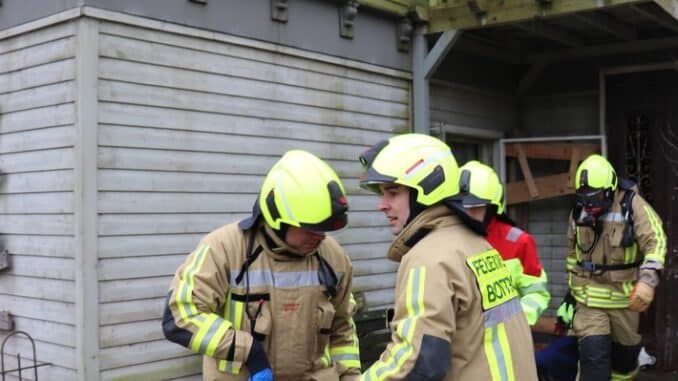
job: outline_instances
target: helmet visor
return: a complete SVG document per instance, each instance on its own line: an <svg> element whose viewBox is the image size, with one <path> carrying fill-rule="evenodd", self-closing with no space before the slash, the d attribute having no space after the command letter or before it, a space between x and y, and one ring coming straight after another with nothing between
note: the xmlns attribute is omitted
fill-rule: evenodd
<svg viewBox="0 0 678 381"><path fill-rule="evenodd" d="M384 175L376 171L372 165L376 157L382 149L388 145L388 140L384 140L379 142L365 151L359 156L359 160L363 168L363 172L360 178L360 187L375 193L380 193L379 184L388 183L392 183L397 180L396 177Z"/></svg>

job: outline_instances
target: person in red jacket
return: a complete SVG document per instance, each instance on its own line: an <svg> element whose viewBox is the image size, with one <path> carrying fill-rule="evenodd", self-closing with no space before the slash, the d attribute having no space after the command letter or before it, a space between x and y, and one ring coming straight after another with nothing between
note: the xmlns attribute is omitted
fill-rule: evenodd
<svg viewBox="0 0 678 381"><path fill-rule="evenodd" d="M548 306L550 296L547 286L547 276L540 263L534 238L530 234L515 226L514 222L504 214L503 187L495 171L490 167L477 161L470 161L460 168L460 194L458 198L462 203L469 216L483 223L487 232L486 239L499 253L510 270L517 290L521 298L521 304L529 324L534 325L539 317Z"/></svg>

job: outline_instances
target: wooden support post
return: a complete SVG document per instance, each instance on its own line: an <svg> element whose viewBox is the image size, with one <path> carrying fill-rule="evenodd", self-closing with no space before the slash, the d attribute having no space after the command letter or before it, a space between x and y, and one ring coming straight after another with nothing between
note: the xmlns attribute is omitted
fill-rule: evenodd
<svg viewBox="0 0 678 381"><path fill-rule="evenodd" d="M527 185L529 194L532 198L539 196L539 192L536 186L528 163L527 158L521 144L516 144L516 148L518 152L518 158L519 164Z"/></svg>
<svg viewBox="0 0 678 381"><path fill-rule="evenodd" d="M570 164L568 174L569 174L568 181L566 188L569 190L574 191L574 182L579 161L581 156L580 149L577 147L573 147L570 160Z"/></svg>

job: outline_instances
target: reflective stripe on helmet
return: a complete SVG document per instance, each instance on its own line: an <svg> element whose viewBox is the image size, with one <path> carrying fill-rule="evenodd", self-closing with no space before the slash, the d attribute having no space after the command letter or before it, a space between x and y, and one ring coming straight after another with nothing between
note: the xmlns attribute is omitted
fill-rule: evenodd
<svg viewBox="0 0 678 381"><path fill-rule="evenodd" d="M388 183L400 184L415 190L417 195L416 201L425 206L429 206L458 193L458 183L459 169L456 161L449 147L439 139L424 134L405 134L393 137L388 140L379 142L361 154L360 161L363 166L363 173L360 179L360 187L379 193L378 185Z"/></svg>

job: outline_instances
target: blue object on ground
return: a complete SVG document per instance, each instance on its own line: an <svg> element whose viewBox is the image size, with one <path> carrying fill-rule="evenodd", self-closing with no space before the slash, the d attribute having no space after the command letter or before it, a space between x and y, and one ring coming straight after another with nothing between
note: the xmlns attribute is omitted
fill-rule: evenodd
<svg viewBox="0 0 678 381"><path fill-rule="evenodd" d="M574 336L563 336L554 340L548 345L536 353L536 362L539 376L541 381L575 381L577 373L578 349L578 339Z"/></svg>

